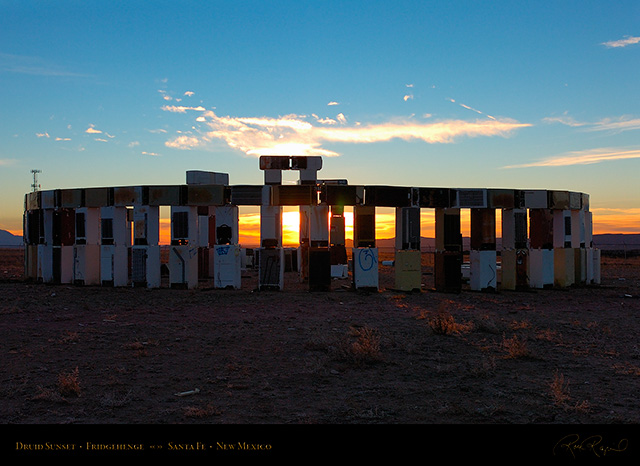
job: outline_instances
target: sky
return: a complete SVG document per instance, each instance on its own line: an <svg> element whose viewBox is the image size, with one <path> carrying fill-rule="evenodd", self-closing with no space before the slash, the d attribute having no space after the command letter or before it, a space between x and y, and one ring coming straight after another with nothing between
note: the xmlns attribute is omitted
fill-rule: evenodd
<svg viewBox="0 0 640 466"><path fill-rule="evenodd" d="M230 184L263 184L259 155L322 155L321 179L346 179L350 184L474 188L554 189L589 193L595 233L640 233L640 2L634 1L364 1L142 1L0 0L0 229L21 234L24 193L30 192L35 168L41 189L186 183L186 170L203 170L229 173ZM389 228L390 213L380 212L381 228ZM297 172L284 172L284 183L296 183ZM244 217L255 226L255 213Z"/></svg>

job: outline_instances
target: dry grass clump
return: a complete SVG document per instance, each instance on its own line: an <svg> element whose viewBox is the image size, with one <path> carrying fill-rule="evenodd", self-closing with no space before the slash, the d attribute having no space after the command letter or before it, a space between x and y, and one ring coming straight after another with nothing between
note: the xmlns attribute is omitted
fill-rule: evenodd
<svg viewBox="0 0 640 466"><path fill-rule="evenodd" d="M550 393L555 405L560 406L564 405L570 400L569 382L567 381L565 382L564 374L556 372L552 381L549 385L550 389Z"/></svg>
<svg viewBox="0 0 640 466"><path fill-rule="evenodd" d="M382 356L380 350L380 336L378 331L366 326L364 327L356 328L352 328L351 335L356 339L347 346L347 354L356 361L361 362L376 362L382 359Z"/></svg>
<svg viewBox="0 0 640 466"><path fill-rule="evenodd" d="M79 396L81 391L79 381L79 371L77 367L73 371L66 373L60 373L58 377L58 392L63 396Z"/></svg>
<svg viewBox="0 0 640 466"><path fill-rule="evenodd" d="M145 357L149 355L148 348L151 346L157 346L159 342L151 340L152 341L136 341L123 345L124 349L133 351L136 357Z"/></svg>
<svg viewBox="0 0 640 466"><path fill-rule="evenodd" d="M454 317L448 311L440 311L428 318L429 325L433 332L438 335L449 335L469 332L472 328L474 326L470 323L461 324L456 322Z"/></svg>
<svg viewBox="0 0 640 466"><path fill-rule="evenodd" d="M382 354L380 348L380 336L378 331L367 326L360 327L352 326L347 334L338 344L335 348L335 357L340 360L345 360L359 364L375 363L382 360Z"/></svg>
<svg viewBox="0 0 640 466"><path fill-rule="evenodd" d="M575 411L576 413L587 414L591 411L591 404L587 399L570 405L571 398L569 386L569 382L562 373L556 371L552 380L549 384L549 390L551 398L553 401L555 406L563 408L565 410Z"/></svg>
<svg viewBox="0 0 640 466"><path fill-rule="evenodd" d="M30 399L33 401L44 401L58 403L65 403L68 401L54 390L53 390L40 386L37 387L37 393Z"/></svg>
<svg viewBox="0 0 640 466"><path fill-rule="evenodd" d="M585 413L589 413L591 409L591 406L588 400L585 400L581 402L577 402L573 408L576 412Z"/></svg>
<svg viewBox="0 0 640 466"><path fill-rule="evenodd" d="M205 418L213 416L218 416L222 414L222 413L218 408L211 404L207 404L206 406L202 407L188 407L184 409L184 415L189 418Z"/></svg>
<svg viewBox="0 0 640 466"><path fill-rule="evenodd" d="M515 320L511 322L510 326L511 330L515 331L519 330L523 330L531 328L531 324L527 321L526 320L522 321L515 321Z"/></svg>
<svg viewBox="0 0 640 466"><path fill-rule="evenodd" d="M337 336L324 333L316 333L309 341L305 343L305 348L310 351L318 351L326 353L326 356L315 360L309 361L310 370L317 371L324 366L329 360L340 361L358 364L364 364L380 362L383 358L380 345L381 339L379 332L375 329L366 326L362 326L354 324L350 326L346 333Z"/></svg>
<svg viewBox="0 0 640 466"><path fill-rule="evenodd" d="M489 356L482 359L479 364L472 366L471 371L474 377L489 377L496 373L495 372L497 367L495 357Z"/></svg>
<svg viewBox="0 0 640 466"><path fill-rule="evenodd" d="M377 331L368 327L364 327L354 330L356 341L351 344L352 353L358 358L368 360L376 360L380 358L380 336Z"/></svg>
<svg viewBox="0 0 640 466"><path fill-rule="evenodd" d="M538 340L553 342L562 342L561 336L556 330L548 329L543 329L538 331L537 332L535 338Z"/></svg>
<svg viewBox="0 0 640 466"><path fill-rule="evenodd" d="M622 364L615 364L612 366L616 373L621 374L627 375L640 376L640 367L631 364L627 362Z"/></svg>
<svg viewBox="0 0 640 466"><path fill-rule="evenodd" d="M526 358L531 356L531 353L527 346L526 341L521 339L516 335L508 339L503 333L503 340L501 346L507 353L507 358L511 359Z"/></svg>
<svg viewBox="0 0 640 466"><path fill-rule="evenodd" d="M78 332L74 332L68 331L60 338L60 343L75 343L79 341L79 336Z"/></svg>
<svg viewBox="0 0 640 466"><path fill-rule="evenodd" d="M474 326L472 322L462 323L457 322L449 310L453 307L459 308L458 304L450 300L446 300L439 303L436 312L430 312L423 308L417 318L418 320L427 320L429 326L435 335L450 335L466 333L472 330Z"/></svg>

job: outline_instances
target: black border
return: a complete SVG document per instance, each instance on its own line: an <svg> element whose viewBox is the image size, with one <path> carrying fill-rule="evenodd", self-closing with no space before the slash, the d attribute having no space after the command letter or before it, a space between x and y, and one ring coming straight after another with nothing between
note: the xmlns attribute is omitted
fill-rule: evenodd
<svg viewBox="0 0 640 466"><path fill-rule="evenodd" d="M384 458L416 458L429 461L476 459L515 461L561 461L565 463L588 460L606 461L610 460L625 461L640 459L640 432L637 425L323 425L147 425L7 425L3 425L1 457L21 461L32 459L117 459L122 458L203 461L219 458L228 461L290 459L330 460L335 459L380 460ZM87 451L87 442L97 445L143 445L143 450L104 449ZM73 445L75 450L53 450L60 445ZM38 449L27 449L26 445L39 445Z"/></svg>

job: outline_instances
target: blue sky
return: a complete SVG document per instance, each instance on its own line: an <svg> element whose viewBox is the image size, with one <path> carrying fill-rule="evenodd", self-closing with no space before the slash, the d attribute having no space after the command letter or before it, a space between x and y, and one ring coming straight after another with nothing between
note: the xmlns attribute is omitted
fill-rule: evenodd
<svg viewBox="0 0 640 466"><path fill-rule="evenodd" d="M231 184L262 184L257 158L260 154L323 155L324 165L319 178L345 178L352 184L563 189L590 193L596 233L640 233L640 91L640 3L636 1L446 1L243 1L0 1L0 225L0 230L21 231L23 195L31 189L31 169L42 169L39 179L42 189L74 187L185 183L185 170L209 170L229 173Z"/></svg>

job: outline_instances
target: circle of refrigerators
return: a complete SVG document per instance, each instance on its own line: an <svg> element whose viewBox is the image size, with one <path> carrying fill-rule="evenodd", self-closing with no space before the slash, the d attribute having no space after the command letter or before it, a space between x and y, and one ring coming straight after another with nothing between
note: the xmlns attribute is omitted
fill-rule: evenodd
<svg viewBox="0 0 640 466"><path fill-rule="evenodd" d="M322 167L322 157L264 156L259 158L265 181L263 185L230 185L228 173L188 170L186 184L78 188L35 191L25 195L24 216L25 278L47 283L71 283L84 285L160 287L195 288L200 286L241 289L242 271L249 267L258 269L258 290L284 289L284 271L295 270L311 290L330 290L334 278L350 279L353 289L378 290L379 258L376 242L376 207L396 208L394 261L395 290L408 291L423 290L422 257L431 253L435 291L459 292L467 281L471 290L484 290L562 287L600 283L600 252L592 245L592 218L587 194L567 191L539 190L351 185L345 180L321 180L316 175ZM252 250L239 245L239 206L260 206L260 246ZM297 248L282 247L282 215L284 206L298 206L300 214L300 242ZM435 209L435 243L424 253L421 241L421 209ZM171 242L165 247L159 246L160 206L170 206ZM344 207L353 207L353 241L350 260L346 249ZM461 232L461 209L470 209L470 242L464 244ZM295 169L301 173L297 184L282 184L282 171ZM496 213L500 209L501 237L496 236Z"/></svg>

